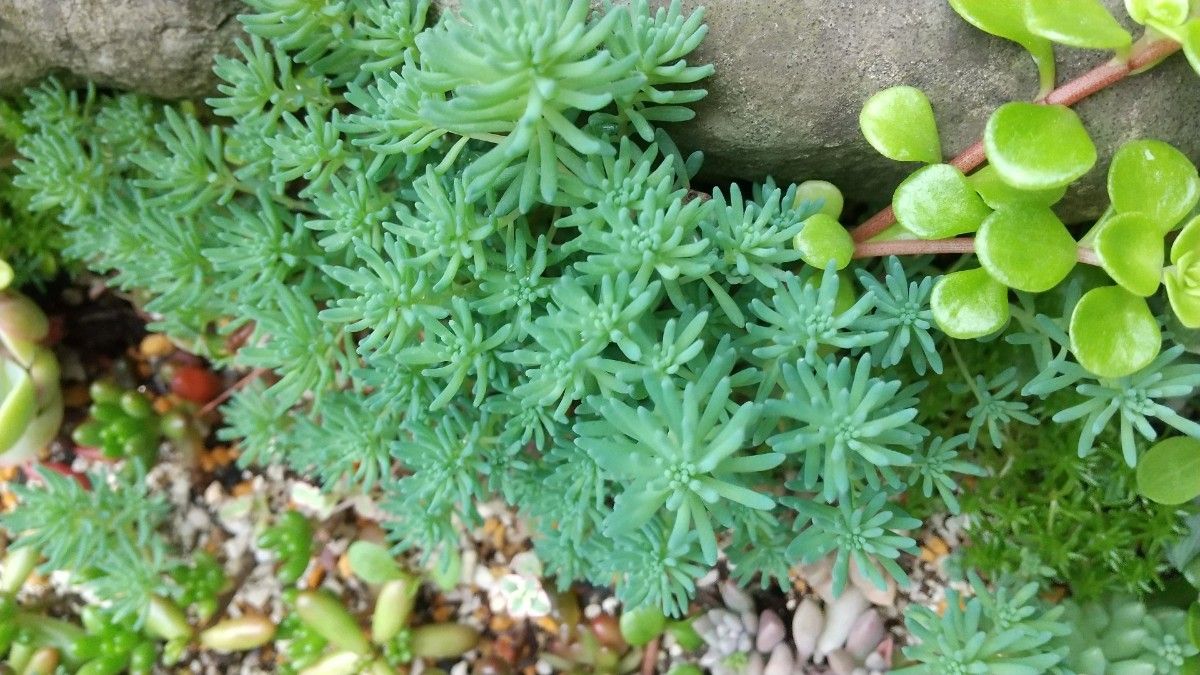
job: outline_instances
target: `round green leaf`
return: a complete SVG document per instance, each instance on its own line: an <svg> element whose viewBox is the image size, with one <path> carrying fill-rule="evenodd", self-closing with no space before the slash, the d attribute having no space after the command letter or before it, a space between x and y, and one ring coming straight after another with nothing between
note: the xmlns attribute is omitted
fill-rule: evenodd
<svg viewBox="0 0 1200 675"><path fill-rule="evenodd" d="M1048 207L1057 203L1065 196L1066 186L1044 190L1021 190L1005 183L993 165L987 165L970 175L969 181L986 204L993 209L999 209L1005 206L1041 206Z"/></svg>
<svg viewBox="0 0 1200 675"><path fill-rule="evenodd" d="M1034 0L950 0L951 7L969 23L986 32L1019 43L1028 50L1038 66L1042 89L1048 92L1053 86L1055 75L1055 66L1053 46L1050 40L1035 34L1028 28L1026 20L1027 7Z"/></svg>
<svg viewBox="0 0 1200 675"><path fill-rule="evenodd" d="M666 627L666 619L660 608L654 605L645 605L635 608L627 608L622 614L619 621L619 626L622 637L631 645L638 647L644 646L662 634Z"/></svg>
<svg viewBox="0 0 1200 675"><path fill-rule="evenodd" d="M1027 292L1043 292L1051 289L1064 279L1076 265L1076 243L1065 226L1053 212L1044 207L1007 207L992 214L981 226L976 241L977 254L982 265L993 278L1008 287Z"/></svg>
<svg viewBox="0 0 1200 675"><path fill-rule="evenodd" d="M880 154L897 161L918 161L932 164L942 161L942 154L938 131L932 107L927 97L921 90L908 86L896 86L876 93L865 104L860 115L860 127L867 140Z"/></svg>
<svg viewBox="0 0 1200 675"><path fill-rule="evenodd" d="M1147 298L1156 292L1162 278L1165 247L1163 236L1153 222L1139 213L1121 213L1105 221L1096 234L1094 244L1096 254L1106 272L1121 286L1130 292Z"/></svg>
<svg viewBox="0 0 1200 675"><path fill-rule="evenodd" d="M992 278L984 268L953 272L941 278L935 286L931 298L932 315L937 325L946 335L958 339L974 339L995 333L1004 327L1010 316L1010 309L1006 287Z"/></svg>
<svg viewBox="0 0 1200 675"><path fill-rule="evenodd" d="M1137 470L1138 493L1152 501L1166 505L1179 505L1200 496L1200 440L1185 436L1166 439L1155 444L1139 460Z"/></svg>
<svg viewBox="0 0 1200 675"><path fill-rule="evenodd" d="M1035 0L1028 3L1026 14L1026 25L1032 33L1057 43L1080 48L1109 49L1122 49L1131 46L1132 37L1099 0Z"/></svg>
<svg viewBox="0 0 1200 675"><path fill-rule="evenodd" d="M976 231L991 212L960 170L948 164L936 164L918 170L901 183L894 196L893 206L897 220L902 226L922 239L940 239Z"/></svg>
<svg viewBox="0 0 1200 675"><path fill-rule="evenodd" d="M1097 151L1090 137L1076 113L1066 106L1052 106L1021 102L1013 102L1001 106L990 118L985 129L984 142L987 158L1005 182L1020 189L1041 190L1065 187L1084 175L1093 167L1097 159Z"/></svg>
<svg viewBox="0 0 1200 675"><path fill-rule="evenodd" d="M850 233L834 218L825 214L817 214L805 221L803 229L795 236L793 243L805 263L823 269L832 263L839 271L848 266L853 256L855 245Z"/></svg>
<svg viewBox="0 0 1200 675"><path fill-rule="evenodd" d="M1187 20L1189 13L1189 0L1125 0L1126 9L1131 18L1141 24L1152 22L1171 27L1181 25Z"/></svg>
<svg viewBox="0 0 1200 675"><path fill-rule="evenodd" d="M1161 348L1161 332L1157 321L1144 299L1118 286L1107 286L1092 289L1079 300L1072 315L1069 327L1071 350L1082 367L1098 376L1106 378L1118 378L1133 374L1148 365L1158 354Z"/></svg>
<svg viewBox="0 0 1200 675"><path fill-rule="evenodd" d="M14 271L12 268L4 259L0 258L0 292L10 285L14 277Z"/></svg>
<svg viewBox="0 0 1200 675"><path fill-rule="evenodd" d="M826 181L814 180L809 180L798 185L794 199L794 206L798 207L806 203L820 202L819 213L828 215L836 219L840 217L844 206L844 196L836 186Z"/></svg>
<svg viewBox="0 0 1200 675"><path fill-rule="evenodd" d="M1194 209L1200 198L1200 176L1195 165L1182 153L1169 144L1154 140L1140 140L1125 144L1114 156L1108 176L1108 190L1114 209L1119 213L1137 212L1145 215L1157 226L1161 234L1167 233Z"/></svg>
<svg viewBox="0 0 1200 675"><path fill-rule="evenodd" d="M395 559L386 547L376 543L367 541L355 541L349 548L347 552L349 565L354 574L367 583L376 585L403 578L403 574Z"/></svg>

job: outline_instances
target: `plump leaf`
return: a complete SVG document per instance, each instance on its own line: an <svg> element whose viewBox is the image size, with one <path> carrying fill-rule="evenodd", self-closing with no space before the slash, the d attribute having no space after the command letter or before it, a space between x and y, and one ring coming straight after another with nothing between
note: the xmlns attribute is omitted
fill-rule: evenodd
<svg viewBox="0 0 1200 675"><path fill-rule="evenodd" d="M832 263L839 271L848 266L853 256L855 245L850 233L834 218L825 214L817 214L805 221L803 229L795 237L793 242L803 261L811 266L823 269Z"/></svg>
<svg viewBox="0 0 1200 675"><path fill-rule="evenodd" d="M5 359L0 361L0 452L6 450L19 440L32 420L36 411L36 391L29 374L14 361Z"/></svg>
<svg viewBox="0 0 1200 675"><path fill-rule="evenodd" d="M666 618L659 606L645 605L637 608L628 608L622 613L619 623L620 634L632 646L644 646L662 634L666 627Z"/></svg>
<svg viewBox="0 0 1200 675"><path fill-rule="evenodd" d="M1058 0L1048 1L1040 0L1029 2L1026 12L1026 25L1032 33L1057 43L1080 48L1109 49L1122 49L1131 46L1132 37L1099 0Z"/></svg>
<svg viewBox="0 0 1200 675"><path fill-rule="evenodd" d="M1125 144L1114 156L1108 175L1108 192L1114 208L1118 213L1139 212L1148 217L1164 235L1190 213L1200 199L1200 176L1195 165L1182 153L1169 144L1154 140L1140 140Z"/></svg>
<svg viewBox="0 0 1200 675"><path fill-rule="evenodd" d="M933 318L940 329L948 336L959 339L976 339L999 331L1009 321L1010 309L1006 287L994 279L984 268L959 271L942 277L934 288L931 299Z"/></svg>
<svg viewBox="0 0 1200 675"><path fill-rule="evenodd" d="M1178 263L1185 254L1191 252L1200 253L1200 216L1197 216L1187 223L1180 231L1173 243L1170 254L1170 259L1173 264Z"/></svg>
<svg viewBox="0 0 1200 675"><path fill-rule="evenodd" d="M1049 91L1053 86L1055 75L1055 66L1052 41L1031 32L1026 23L1026 8L1032 0L950 0L951 7L969 23L986 32L1019 43L1029 51L1038 67L1042 90Z"/></svg>
<svg viewBox="0 0 1200 675"><path fill-rule="evenodd" d="M1168 26L1178 26L1186 22L1189 12L1189 0L1125 0L1126 9L1131 18L1142 25L1152 22Z"/></svg>
<svg viewBox="0 0 1200 675"><path fill-rule="evenodd" d="M941 161L942 153L937 126L932 107L924 92L911 86L896 86L876 93L865 104L860 115L860 127L868 142L884 156L897 161L918 161L933 164Z"/></svg>
<svg viewBox="0 0 1200 675"><path fill-rule="evenodd" d="M1084 368L1100 377L1117 378L1131 375L1151 363L1161 349L1161 332L1157 321L1144 299L1118 286L1107 286L1093 289L1079 300L1071 317L1069 334L1072 353Z"/></svg>
<svg viewBox="0 0 1200 675"><path fill-rule="evenodd" d="M1176 317L1185 328L1200 329L1200 217L1196 217L1182 229L1172 246L1170 259L1173 265L1166 271L1163 279L1170 305Z"/></svg>
<svg viewBox="0 0 1200 675"><path fill-rule="evenodd" d="M1182 504L1200 495L1200 440L1185 436L1160 441L1150 448L1139 460L1137 470L1138 493L1152 501L1166 505Z"/></svg>
<svg viewBox="0 0 1200 675"><path fill-rule="evenodd" d="M1066 186L1044 190L1023 190L1006 184L994 167L988 164L971 175L969 181L986 204L993 209L999 209L1005 206L1040 206L1049 207L1060 201L1066 193Z"/></svg>
<svg viewBox="0 0 1200 675"><path fill-rule="evenodd" d="M971 186L960 170L947 164L936 164L921 169L910 176L898 187L894 196L893 205L898 222L909 231L924 239L940 239L976 231L991 211Z"/></svg>
<svg viewBox="0 0 1200 675"><path fill-rule="evenodd" d="M1123 213L1110 218L1101 225L1095 237L1095 251L1105 271L1121 286L1130 292L1147 298L1156 292L1161 281L1165 251L1163 237L1153 222L1140 213Z"/></svg>
<svg viewBox="0 0 1200 675"><path fill-rule="evenodd" d="M1051 289L1065 278L1076 265L1076 242L1058 217L1048 207L1018 207L1003 208L987 218L980 229L976 241L977 254L983 267L999 282L1011 288L1029 292L1043 292Z"/></svg>
<svg viewBox="0 0 1200 675"><path fill-rule="evenodd" d="M370 541L357 541L349 546L347 553L351 571L365 582L372 584L381 584L402 578L403 574L394 557L385 546Z"/></svg>
<svg viewBox="0 0 1200 675"><path fill-rule="evenodd" d="M990 118L986 127L984 141L987 158L1005 182L1017 188L1032 190L1044 190L1067 186L1088 172L1097 160L1096 148L1077 114L1066 106L1052 106L1021 102L1013 102L1001 106Z"/></svg>
<svg viewBox="0 0 1200 675"><path fill-rule="evenodd" d="M840 218L844 205L844 197L840 190L830 182L819 180L808 180L797 186L793 206L798 208L807 203L820 203L819 213L825 214L836 219Z"/></svg>
<svg viewBox="0 0 1200 675"><path fill-rule="evenodd" d="M1200 75L1200 19L1194 19L1187 24L1181 31L1182 45L1186 56L1194 70Z"/></svg>

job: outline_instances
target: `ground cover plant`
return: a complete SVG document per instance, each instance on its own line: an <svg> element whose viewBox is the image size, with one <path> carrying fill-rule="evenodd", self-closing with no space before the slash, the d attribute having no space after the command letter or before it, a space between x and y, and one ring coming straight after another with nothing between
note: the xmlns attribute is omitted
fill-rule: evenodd
<svg viewBox="0 0 1200 675"><path fill-rule="evenodd" d="M892 160L921 163L880 214L848 228L841 194L827 182L708 185L697 181L703 157L679 151L670 125L690 119L712 67L687 60L705 36L703 13L633 2L593 11L585 0L475 0L435 17L428 0L250 1L239 58L219 58L220 93L205 101L169 104L50 81L29 92L20 116L0 110L19 155L13 163L22 232L52 232L65 239L65 254L128 293L178 345L246 375L223 408L222 439L239 442L245 464L281 463L335 491L376 495L394 553L411 552L436 573L456 567L460 536L484 523L478 504L500 498L535 529L534 549L561 590L579 581L613 588L626 608L649 612L658 629L690 612L698 579L720 563L743 585L788 586L793 567L828 562L834 596L861 579L880 590L910 582L903 563L919 551L914 533L934 514L967 515L971 542L960 561L974 598L951 596L943 615L915 606L906 618L914 641L896 661L910 672L1180 672L1198 653L1181 609L1143 604L1193 567L1200 430L1192 397L1200 383L1200 176L1191 160L1170 145L1145 138L1118 148L1107 175L1110 208L1096 224L1066 225L1051 208L1097 163L1097 148L1070 104L1181 51L1200 70L1200 18L1187 1L1129 0L1129 14L1148 31L1135 41L1095 0L1055 3L951 1L969 23L1030 49L1043 80L1037 100L1004 104L988 119L979 144L945 161L931 101L902 82L865 102L860 122L867 141ZM273 639L276 626L252 621L195 636L182 611L207 613L224 582L156 539L162 509L138 488L164 432L183 434L187 420L164 421L138 396L104 389L76 440L124 462L118 490L46 474L2 522L51 569L72 571L99 601L105 616L84 621L86 631L101 635L128 616L143 621L171 661L191 642L250 649ZM309 656L383 673L412 659L418 634L395 617L370 639L318 593L296 596L298 617L316 633ZM38 418L22 342L5 339L2 419L15 430ZM301 577L312 549L304 517L287 515L267 535L289 584ZM1113 61L1056 89L1051 44L1115 51ZM149 658L128 638L127 649L65 658L77 666L106 657L117 671ZM27 279L50 258L11 255ZM0 305L0 334L29 317ZM1056 606L1038 595L1055 587L1072 597ZM473 636L441 629L465 647Z"/></svg>

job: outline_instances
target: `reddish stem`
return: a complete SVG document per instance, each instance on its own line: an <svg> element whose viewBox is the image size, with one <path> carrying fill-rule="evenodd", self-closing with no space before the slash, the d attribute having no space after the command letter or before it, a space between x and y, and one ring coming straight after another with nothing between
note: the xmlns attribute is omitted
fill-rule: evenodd
<svg viewBox="0 0 1200 675"><path fill-rule="evenodd" d="M262 376L267 372L267 368L256 368L206 404L197 412L196 417L202 417L214 411L235 393L255 380Z"/></svg>
<svg viewBox="0 0 1200 675"><path fill-rule="evenodd" d="M877 242L862 242L856 245L853 257L857 259L906 255L971 254L975 253L975 239L967 237L933 240L897 240ZM1077 259L1079 263L1100 267L1100 260L1093 249L1081 246L1077 250Z"/></svg>
<svg viewBox="0 0 1200 675"><path fill-rule="evenodd" d="M956 238L939 240L898 240L879 242L865 242L857 244L854 254L855 259L903 255L953 254L962 254L975 253L975 240L971 238Z"/></svg>
<svg viewBox="0 0 1200 675"><path fill-rule="evenodd" d="M1123 80L1129 76L1181 50L1181 45L1173 40L1144 40L1140 47L1136 47L1127 61L1111 60L1054 90L1039 102L1043 103L1071 106ZM896 221L893 209L889 206L851 231L855 242L866 242L893 225ZM949 162L967 174L979 167L986 159L982 141L977 141Z"/></svg>
<svg viewBox="0 0 1200 675"><path fill-rule="evenodd" d="M641 675L652 675L656 671L661 638L655 638L652 642L648 644L644 653L640 671Z"/></svg>

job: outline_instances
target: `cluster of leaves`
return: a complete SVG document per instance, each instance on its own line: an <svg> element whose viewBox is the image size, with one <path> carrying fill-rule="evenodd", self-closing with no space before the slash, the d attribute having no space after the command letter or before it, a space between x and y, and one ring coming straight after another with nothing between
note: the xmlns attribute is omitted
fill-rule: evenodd
<svg viewBox="0 0 1200 675"><path fill-rule="evenodd" d="M299 0L252 0L240 58L218 60L222 95L208 101L217 120L184 104L160 109L139 97L79 95L52 82L31 93L17 181L34 208L56 210L68 228L69 252L141 297L161 328L217 360L273 373L228 404L226 437L242 439L246 461L284 461L335 489L380 491L395 546L449 559L463 529L480 525L476 502L500 497L534 524L538 554L563 586L579 579L616 587L623 602L684 614L698 579L724 554L742 579L786 582L788 566L832 555L838 592L853 565L876 585L906 581L899 560L917 550L911 531L921 523L904 509L960 512L959 482L982 477L995 455L1045 452L1012 428L1034 422L1078 423L1077 455L1108 458L1117 446L1128 465L1166 426L1199 437L1200 429L1174 406L1200 386L1200 366L1178 346L1160 352L1160 322L1121 270L1140 281L1141 254L1103 264L1118 286L1101 286L1076 264L1078 243L1049 208L1090 163L1086 133L1067 109L1016 103L999 111L989 131L990 169L968 179L942 159L927 99L911 90L892 90L863 113L867 139L902 159L930 162L897 192L900 242L980 232L982 268L946 274L925 259L861 264L852 235L840 224L841 196L825 184L732 186L706 197L691 188L701 157L685 157L658 125L686 119L708 69L685 61L705 33L701 14L684 15L677 1L653 14L642 0L590 15L586 0L467 0L460 13L430 19L427 2L368 0L332 4L320 11ZM1145 161L1175 177L1138 187L1138 168L1114 171L1114 202L1164 203L1165 190L1197 188L1195 169L1164 150ZM1154 339L1109 353L1078 316L1128 317L1130 331L1153 324ZM997 652L1037 651L1055 630L1012 631ZM966 359L945 336L986 339L995 359ZM1171 511L1120 544L1136 548L1170 530ZM976 647L980 609L955 616L957 635ZM1158 242L1195 207L1194 198L1156 220ZM1120 587L1153 584L1156 561L1109 582ZM1095 238L1100 262L1102 233L1141 207L1117 206ZM1072 482L1089 505L1112 483ZM993 620L1002 632L1025 610L1006 608ZM1069 582L1076 572L1069 560L1049 576ZM916 143L895 128L925 123ZM1078 509L1098 529L1105 511ZM1048 142L1013 140L1031 130ZM1050 661L1031 655L1023 672ZM896 137L916 154L892 152ZM231 335L250 336L230 353Z"/></svg>
<svg viewBox="0 0 1200 675"><path fill-rule="evenodd" d="M62 265L60 253L64 245L63 229L53 212L34 212L29 209L29 194L15 187L12 182L16 172L12 162L16 156L15 145L27 132L18 109L8 102L0 98L0 287L11 285L18 288L28 285L39 286L57 275Z"/></svg>

